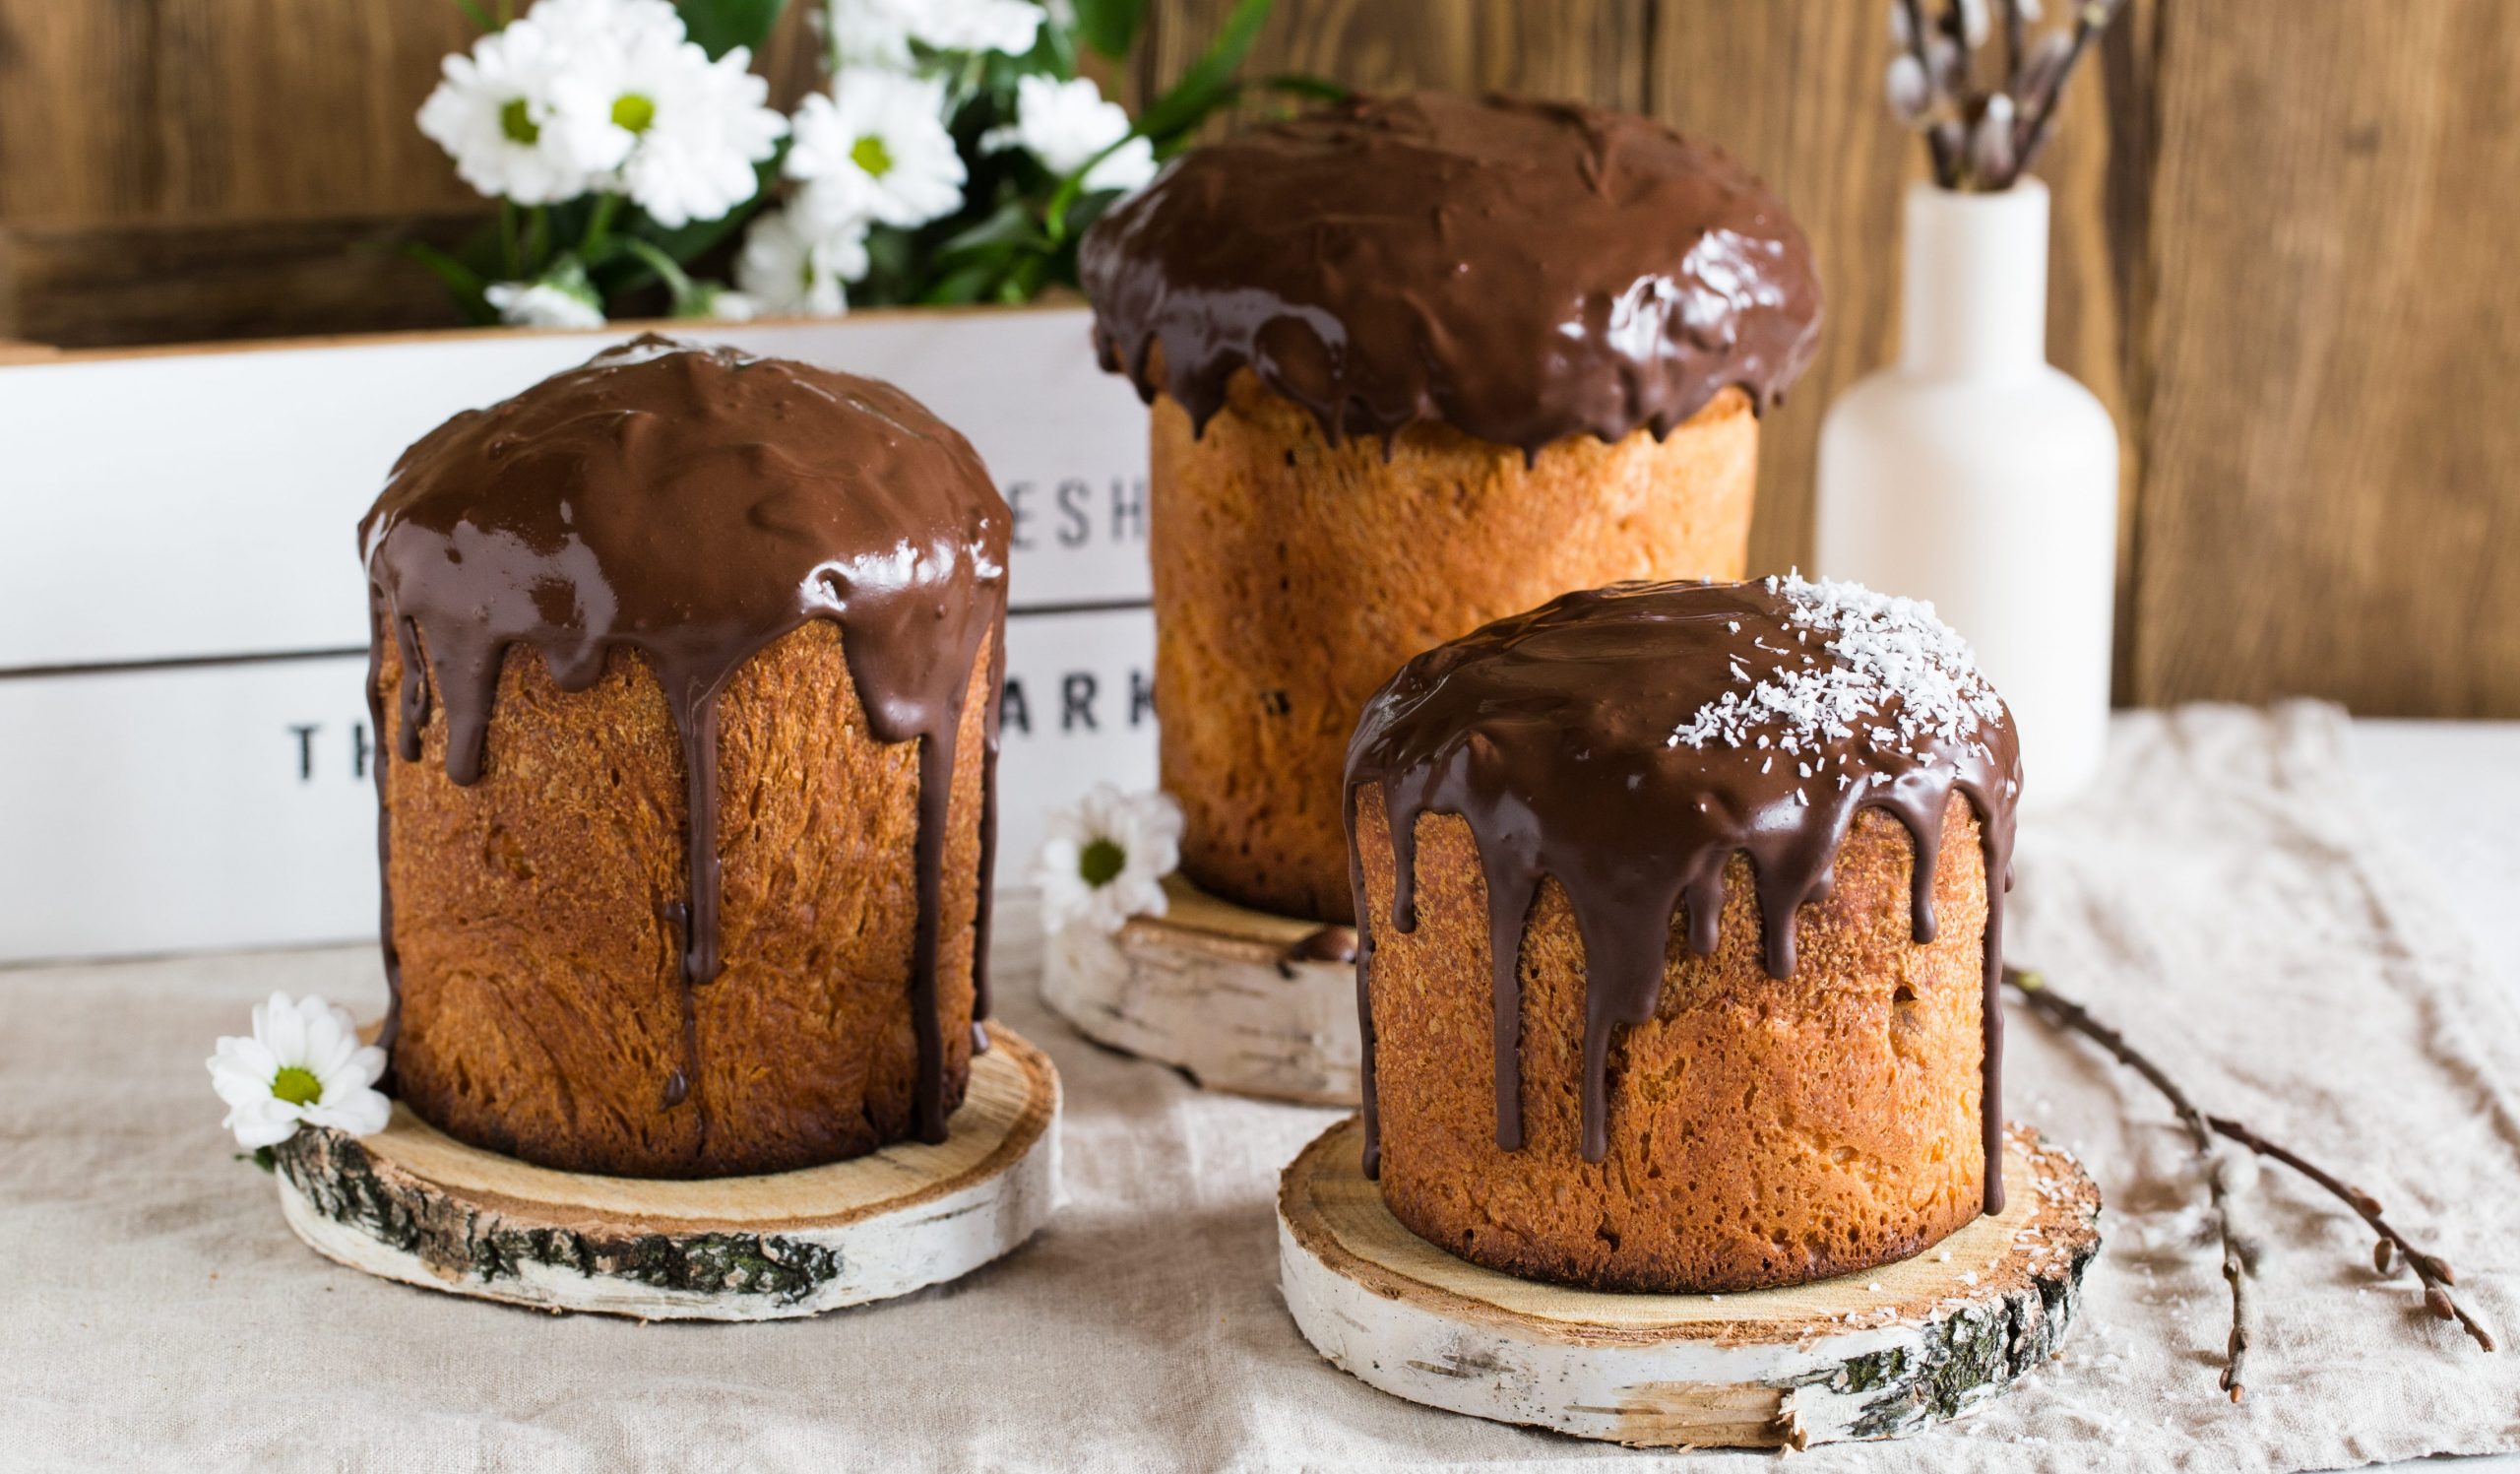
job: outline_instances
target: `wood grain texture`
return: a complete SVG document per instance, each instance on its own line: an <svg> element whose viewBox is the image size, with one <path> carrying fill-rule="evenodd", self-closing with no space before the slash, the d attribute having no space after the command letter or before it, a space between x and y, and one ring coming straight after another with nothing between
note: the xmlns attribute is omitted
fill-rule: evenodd
<svg viewBox="0 0 2520 1474"><path fill-rule="evenodd" d="M0 334L70 349L443 328L461 325L461 314L439 282L394 249L413 240L452 250L488 219L483 212L471 210L440 214L277 221L0 225Z"/></svg>
<svg viewBox="0 0 2520 1474"><path fill-rule="evenodd" d="M1450 0L1401 4L1349 0L1283 0L1253 56L1252 71L1312 71L1361 89L1495 90L1567 96L1652 113L1722 146L1777 189L1814 243L1827 299L1828 325L1816 364L1763 426L1760 506L1749 558L1753 572L1779 571L1810 560L1813 470L1821 415L1838 391L1896 354L1899 199L1908 180L1922 174L1922 145L1888 116L1879 89L1888 47L1879 7L1846 0L1600 0L1544 5ZM2112 185L2109 97L2087 77L2075 91L2041 171L2056 194L2051 275L2051 355L2118 414L2126 402L2117 258L2107 203ZM1152 84L1162 86L1194 59L1228 7L1227 0L1158 0ZM2134 442L2122 445L2130 487L2139 472Z"/></svg>
<svg viewBox="0 0 2520 1474"><path fill-rule="evenodd" d="M2520 123L2509 90L2520 69L2520 9L2500 0L2441 0L2382 7L2271 0L2165 5L2159 163L2153 195L2152 374L2135 610L2134 696L2146 702L2304 692L2334 697L2366 714L2520 716L2520 281L2509 250L2520 203Z"/></svg>
<svg viewBox="0 0 2520 1474"><path fill-rule="evenodd" d="M1054 929L1045 942L1041 999L1088 1039L1179 1069L1204 1088L1308 1104L1354 1106L1359 1098L1361 1051L1352 929L1267 915L1209 896L1176 874L1164 878L1167 907L1164 916L1136 916L1110 935L1082 921Z"/></svg>
<svg viewBox="0 0 2520 1474"><path fill-rule="evenodd" d="M1606 1293L1519 1279L1461 1260L1408 1232L1360 1170L1361 1122L1354 1117L1317 1137L1283 1173L1278 1206L1282 1292L1301 1331L1331 1363L1389 1393L1451 1411L1636 1445L1804 1447L1813 1443L1905 1436L1977 1408L2050 1357L2079 1309L2082 1277L2100 1248L2098 1191L2076 1161L2016 1125L2004 1154L2007 1208L1973 1220L1921 1254L1862 1273L1764 1291L1716 1295Z"/></svg>
<svg viewBox="0 0 2520 1474"><path fill-rule="evenodd" d="M480 204L414 123L417 107L437 81L441 57L472 44L475 32L451 0L0 0L0 222L86 224L147 221L227 221L431 213ZM816 79L818 62L805 0L784 16L757 68L773 81L774 101L787 105Z"/></svg>
<svg viewBox="0 0 2520 1474"><path fill-rule="evenodd" d="M541 1169L469 1145L438 1131L400 1104L386 1131L356 1140L330 1129L304 1130L275 1151L282 1208L291 1229L319 1253L383 1278L507 1304L660 1319L751 1320L793 1317L884 1299L953 1279L1017 1249L1048 1218L1057 1198L1059 1081L1047 1056L1000 1025L974 1067L971 1092L941 1144L900 1143L851 1160L776 1175L681 1181L612 1178Z"/></svg>
<svg viewBox="0 0 2520 1474"><path fill-rule="evenodd" d="M1754 573L1809 563L1816 442L1823 413L1840 391L1897 354L1901 194L1925 169L1922 143L1896 123L1882 101L1880 77L1888 55L1882 6L1835 0L1657 0L1649 87L1653 112L1683 131L1718 143L1776 190L1812 239L1828 312L1821 351L1811 369L1763 426L1761 487L1750 560ZM2115 285L2103 206L2109 160L2107 103L2088 78L2076 89L2039 171L2054 193L2050 278L2050 351L2053 361L2093 389L2115 415L2123 404Z"/></svg>
<svg viewBox="0 0 2520 1474"><path fill-rule="evenodd" d="M1633 109L1643 106L1649 0L1280 0L1245 68L1252 75L1306 71L1362 90L1506 91L1541 96L1576 97ZM1230 0L1150 0L1150 82L1159 88L1177 77L1203 50L1231 7Z"/></svg>
<svg viewBox="0 0 2520 1474"><path fill-rule="evenodd" d="M2500 245L2520 230L2520 126L2506 96L2520 67L2520 4L2488 0L2360 6L2347 0L2133 0L2080 78L2042 172L2054 191L2050 353L2117 416L2125 476L2119 565L2117 695L2133 702L2321 693L2370 713L2520 716L2520 568L2494 555L2520 526L2520 286ZM410 326L427 321L429 281L389 263L343 264L330 246L480 206L410 121L444 55L472 33L451 0L0 0L0 334L96 344ZM1648 110L1724 145L1779 190L1813 238L1830 306L1822 357L1766 428L1755 569L1807 561L1816 427L1832 396L1896 352L1898 195L1922 154L1881 107L1882 4L1867 0L1280 0L1248 70L1317 72L1362 88L1497 89ZM1102 72L1141 97L1178 76L1211 38L1231 0L1149 0L1148 41L1131 65ZM809 0L794 0L759 66L785 104L816 80Z"/></svg>

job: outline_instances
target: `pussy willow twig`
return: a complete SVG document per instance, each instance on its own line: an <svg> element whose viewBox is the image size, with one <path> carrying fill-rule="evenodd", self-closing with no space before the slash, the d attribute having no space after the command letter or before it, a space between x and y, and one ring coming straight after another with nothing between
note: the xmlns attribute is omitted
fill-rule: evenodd
<svg viewBox="0 0 2520 1474"><path fill-rule="evenodd" d="M2233 1290L2233 1327L2222 1384L2236 1402L2243 1396L2242 1368L2248 1344L2247 1257L2232 1223L2225 1178L2212 1162L2211 1135L2219 1135L2293 1170L2350 1207L2377 1235L2372 1263L2381 1274L2389 1272L2394 1258L2403 1257L2424 1287L2426 1308L2442 1320L2455 1320L2485 1352L2496 1350L2494 1338L2450 1293L2456 1277L2448 1261L2422 1249L2383 1217L2378 1199L2292 1149L2271 1140L2236 1119L2203 1114L2160 1065L2081 1005L2056 993L2036 971L2006 968L2005 977L2030 1008L2051 1024L2085 1037L2139 1073L2170 1102L2205 1164L2209 1188L2220 1223L2224 1257L2223 1271Z"/></svg>
<svg viewBox="0 0 2520 1474"><path fill-rule="evenodd" d="M2213 1161L2214 1129L2205 1115L2165 1071L2114 1029L2097 1020L2081 1005L2051 993L2040 973L2007 967L2005 977L2033 1010L2056 1026L2084 1036L2138 1072L2166 1098L2185 1127L2207 1181L2222 1248L2222 1272L2231 1290L2232 1321L2220 1385L2236 1404L2245 1393L2244 1369L2251 1338L2252 1306L2246 1290L2249 1273L2233 1212L2225 1174L2217 1170Z"/></svg>

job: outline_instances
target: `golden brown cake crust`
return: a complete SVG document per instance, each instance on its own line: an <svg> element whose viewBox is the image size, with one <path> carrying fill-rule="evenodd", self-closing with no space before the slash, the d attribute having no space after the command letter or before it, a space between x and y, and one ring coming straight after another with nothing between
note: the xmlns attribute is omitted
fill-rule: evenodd
<svg viewBox="0 0 2520 1474"><path fill-rule="evenodd" d="M1609 1154L1595 1164L1580 1155L1584 953L1564 889L1544 880L1523 935L1521 1027L1523 1148L1497 1149L1487 895L1470 826L1453 813L1426 813L1418 824L1416 930L1392 926L1393 855L1382 792L1368 784L1357 792L1358 850L1375 938L1370 975L1382 1196L1411 1230L1467 1259L1518 1276L1634 1292L1730 1291L1810 1281L1901 1258L1929 1246L1979 1214L1984 1168L1980 1117L1986 877L1976 813L1953 794L1933 882L1936 941L1912 940L1912 840L1900 821L1877 808L1860 811L1837 854L1834 889L1797 912L1794 973L1775 979L1763 965L1759 908L1745 858L1730 861L1717 949L1697 957L1675 920L1656 1020L1615 1033L1607 1066Z"/></svg>
<svg viewBox="0 0 2520 1474"><path fill-rule="evenodd" d="M913 1133L916 1063L910 976L918 906L913 858L918 829L916 743L873 740L831 621L812 620L738 667L718 701L724 973L692 990L698 1067L682 1105L666 1106L666 1081L686 1061L677 910L686 893L686 801L679 742L663 694L642 655L615 647L592 689L561 692L532 650L511 648L499 675L482 778L462 788L446 776L443 721L422 728L422 761L393 763L386 786L387 860L402 989L393 1065L399 1096L428 1122L471 1143L559 1169L659 1178L775 1172L856 1156ZM942 869L938 978L947 1108L960 1103L968 1080L989 651L983 644L961 718ZM391 640L381 650L381 712L396 725L400 656ZM379 762L391 759L397 731L378 741Z"/></svg>
<svg viewBox="0 0 2520 1474"><path fill-rule="evenodd" d="M1194 437L1188 414L1168 397L1154 401L1152 541L1162 784L1183 808L1182 872L1212 894L1275 914L1341 922L1354 920L1341 796L1346 748L1364 701L1412 655L1569 590L1626 579L1737 578L1744 569L1759 430L1746 394L1729 389L1661 442L1642 429L1613 444L1579 436L1546 446L1529 466L1522 453L1434 423L1411 426L1392 441L1327 442L1311 415L1263 388L1247 370L1233 379L1226 407Z"/></svg>

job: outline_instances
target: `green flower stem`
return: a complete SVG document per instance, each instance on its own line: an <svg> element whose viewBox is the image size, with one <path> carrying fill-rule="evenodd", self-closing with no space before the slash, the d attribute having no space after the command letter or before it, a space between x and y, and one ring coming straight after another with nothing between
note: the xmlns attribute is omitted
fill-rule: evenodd
<svg viewBox="0 0 2520 1474"><path fill-rule="evenodd" d="M697 288L690 276L665 252L654 243L634 236L624 236L620 247L644 263L663 281L670 292L673 312L678 316L690 314L696 307Z"/></svg>
<svg viewBox="0 0 2520 1474"><path fill-rule="evenodd" d="M536 206L528 214L524 249L523 269L537 277L546 266L550 250L551 226L551 209L547 206Z"/></svg>
<svg viewBox="0 0 2520 1474"><path fill-rule="evenodd" d="M610 250L610 229L623 202L623 197L608 192L598 195L577 254L591 264L602 261Z"/></svg>
<svg viewBox="0 0 2520 1474"><path fill-rule="evenodd" d="M522 256L520 240L520 209L514 202L503 198L500 203L499 230L501 258L504 275L510 280L519 280L522 275Z"/></svg>

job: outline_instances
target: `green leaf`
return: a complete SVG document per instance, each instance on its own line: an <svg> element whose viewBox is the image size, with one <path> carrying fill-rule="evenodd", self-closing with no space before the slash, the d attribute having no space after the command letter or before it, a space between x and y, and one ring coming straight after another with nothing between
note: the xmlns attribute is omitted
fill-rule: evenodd
<svg viewBox="0 0 2520 1474"><path fill-rule="evenodd" d="M1253 85L1261 90L1329 102L1345 102L1354 96L1354 90L1334 80L1310 74L1286 73L1272 75Z"/></svg>
<svg viewBox="0 0 2520 1474"><path fill-rule="evenodd" d="M739 46L748 48L757 55L784 11L786 0L676 0L690 38L701 45L713 60Z"/></svg>
<svg viewBox="0 0 2520 1474"><path fill-rule="evenodd" d="M475 0L453 0L456 6L477 30L487 32L501 29Z"/></svg>
<svg viewBox="0 0 2520 1474"><path fill-rule="evenodd" d="M1232 94L1232 78L1270 15L1271 0L1238 0L1203 55L1187 69L1172 88L1146 109L1136 131L1158 142L1195 127Z"/></svg>
<svg viewBox="0 0 2520 1474"><path fill-rule="evenodd" d="M410 241L399 244L400 252L431 272L445 285L469 319L475 322L495 320L484 293L487 283L479 273L443 251L421 242Z"/></svg>
<svg viewBox="0 0 2520 1474"><path fill-rule="evenodd" d="M936 259L941 263L976 250L1021 246L1040 247L1045 244L1035 227L1034 220L1020 199L1009 199L993 212L946 238L936 249Z"/></svg>
<svg viewBox="0 0 2520 1474"><path fill-rule="evenodd" d="M976 302L989 293L1003 274L1003 263L994 260L979 262L948 273L919 295L919 302L929 305L959 305Z"/></svg>
<svg viewBox="0 0 2520 1474"><path fill-rule="evenodd" d="M1094 49L1112 59L1124 59L1132 46L1143 20L1144 0L1073 0L1078 31Z"/></svg>

